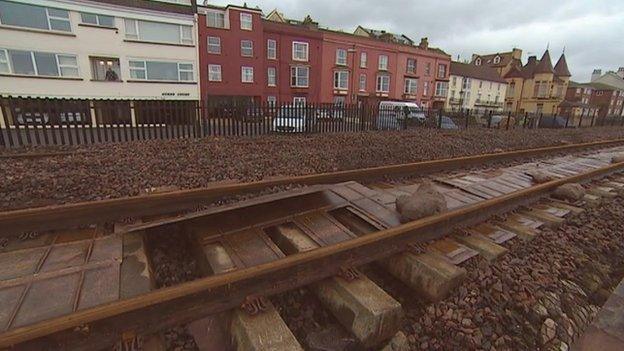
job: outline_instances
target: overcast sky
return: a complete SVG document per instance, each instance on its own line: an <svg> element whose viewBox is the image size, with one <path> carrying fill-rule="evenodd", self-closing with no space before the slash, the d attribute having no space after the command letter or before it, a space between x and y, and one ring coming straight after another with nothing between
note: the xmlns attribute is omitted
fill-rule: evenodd
<svg viewBox="0 0 624 351"><path fill-rule="evenodd" d="M549 44L554 66L564 47L568 64L574 80L588 81L593 69L614 70L624 65L624 0L418 0L260 0L246 1L249 7L259 6L267 15L275 7L288 18L302 19L308 13L323 26L352 32L358 25L405 34L417 42L423 37L428 37L430 45L443 49L455 59L469 59L474 52L483 54L510 51L514 46L523 49L523 63L529 54L541 56ZM243 1L209 0L208 4L221 5L231 4L242 5Z"/></svg>

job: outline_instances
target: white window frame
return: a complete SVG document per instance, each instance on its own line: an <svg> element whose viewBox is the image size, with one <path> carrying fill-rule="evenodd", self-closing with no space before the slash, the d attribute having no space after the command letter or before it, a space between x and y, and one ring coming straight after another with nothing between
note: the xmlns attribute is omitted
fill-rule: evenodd
<svg viewBox="0 0 624 351"><path fill-rule="evenodd" d="M86 12L80 12L80 16L81 22L82 24L98 26L108 28L114 28L115 24L115 18L114 16L98 14L94 13ZM100 22L100 18L101 16L105 17L109 17L113 19L113 26L109 26L103 25ZM83 16L84 15L91 15L96 17L96 23L94 24L89 22L85 22Z"/></svg>
<svg viewBox="0 0 624 351"><path fill-rule="evenodd" d="M291 87L300 88L307 88L309 87L310 67L306 66L291 66L291 70L290 79ZM299 70L302 69L306 69L307 73L306 77L306 81L307 81L305 85L299 84ZM293 85L293 76L295 78L295 82Z"/></svg>
<svg viewBox="0 0 624 351"><path fill-rule="evenodd" d="M44 9L46 17L47 29L40 28L36 28L25 26L13 25L3 24L0 20L0 25L5 25L9 27L26 28L32 29L36 31L49 31L63 33L73 33L73 27L71 21L71 16L70 11L66 9L56 8L51 8L35 4L27 3L23 3L23 5L33 6L34 7L38 7ZM69 31L60 30L56 29L52 29L50 19L68 22L69 24ZM63 17L59 17L50 15L49 11L50 9L57 10L65 11L69 14L67 18Z"/></svg>
<svg viewBox="0 0 624 351"><path fill-rule="evenodd" d="M164 44L189 45L194 45L193 32L193 27L191 26L172 23L152 21L148 21L139 19L129 18L124 18L124 36L126 40L130 40L146 42L160 43ZM139 23L140 21L145 22L150 22L169 25L178 25L178 42L159 41L147 40L141 38ZM127 28L129 27L128 23L133 23L130 27L134 27L134 32L130 38ZM184 27L190 28L190 38L184 36ZM136 38L134 37L134 33L136 33Z"/></svg>
<svg viewBox="0 0 624 351"><path fill-rule="evenodd" d="M417 93L418 83L418 79L414 78L405 78L404 87L404 93L408 95L416 95Z"/></svg>
<svg viewBox="0 0 624 351"><path fill-rule="evenodd" d="M273 60L277 59L277 41L274 39L267 39L267 59L269 59Z"/></svg>
<svg viewBox="0 0 624 351"><path fill-rule="evenodd" d="M229 28L229 24L228 19L225 13L226 12L218 11L210 11L210 10L206 12L206 26L210 28L216 28L227 29ZM217 16L221 16L223 19L223 26L214 25L210 25L209 19L209 15Z"/></svg>
<svg viewBox="0 0 624 351"><path fill-rule="evenodd" d="M253 57L253 41L251 40L244 39L240 41L240 51L241 57ZM251 51L249 55L245 55L243 51L248 49L250 49L250 51ZM244 48L244 43L249 43L250 45L250 47L248 48Z"/></svg>
<svg viewBox="0 0 624 351"><path fill-rule="evenodd" d="M269 95L268 97L267 95L267 102L270 107L275 107L277 103L277 97L273 95Z"/></svg>
<svg viewBox="0 0 624 351"><path fill-rule="evenodd" d="M292 60L295 61L304 62L308 62L309 58L309 43L305 42L297 41L293 41L292 44ZM298 48L296 47L300 45L304 46L305 50L302 50L306 57L302 58L301 58L296 55L298 53L302 51L297 49Z"/></svg>
<svg viewBox="0 0 624 351"><path fill-rule="evenodd" d="M277 85L277 71L276 67L268 67L267 70L267 86L272 87L276 87Z"/></svg>
<svg viewBox="0 0 624 351"><path fill-rule="evenodd" d="M293 105L298 106L305 106L307 103L306 97L299 97L295 96L294 98L293 96Z"/></svg>
<svg viewBox="0 0 624 351"><path fill-rule="evenodd" d="M3 52L6 59L1 61L0 62L7 65L8 71L2 73L13 75L22 76L55 77L64 78L81 78L80 69L78 63L78 55L72 54L62 53L58 53L42 51L25 50L19 49L15 49L13 50L28 52L34 70L34 74L19 74L14 72L8 52L8 51L13 49L4 48L0 48L0 52ZM54 55L54 57L57 69L58 75L40 75L38 69L35 58L35 53L39 53L50 54ZM59 57L64 57L73 57L76 61L76 65L60 64ZM63 75L62 68L69 68L76 69L76 75Z"/></svg>
<svg viewBox="0 0 624 351"><path fill-rule="evenodd" d="M423 96L427 96L429 92L428 93L429 87L429 82L427 81L425 81L423 87Z"/></svg>
<svg viewBox="0 0 624 351"><path fill-rule="evenodd" d="M408 58L406 64L406 72L410 74L415 74L416 72L417 66L417 62L415 58ZM413 63L413 65L410 65L410 63Z"/></svg>
<svg viewBox="0 0 624 351"><path fill-rule="evenodd" d="M194 73L195 65L193 62L187 61L175 61L154 59L132 58L128 58L128 69L129 77L132 77L131 72L132 70L139 71L143 71L145 74L145 79L139 78L131 78L131 80L145 81L158 82L194 82L196 81ZM147 73L147 62L152 62L177 63L177 72L178 80L169 80L149 79ZM180 79L182 72L191 72L191 80L184 80ZM143 67L132 67L130 62L143 62ZM186 65L184 64L193 66L191 70L185 69L181 69L179 65Z"/></svg>
<svg viewBox="0 0 624 351"><path fill-rule="evenodd" d="M437 71L438 78L445 78L447 73L447 65L443 64L438 64L438 73ZM444 73L444 74L441 75L441 73ZM443 72L442 71L443 68Z"/></svg>
<svg viewBox="0 0 624 351"><path fill-rule="evenodd" d="M334 89L339 90L348 90L349 80L349 71L345 70L338 70L334 71L334 80L333 85Z"/></svg>
<svg viewBox="0 0 624 351"><path fill-rule="evenodd" d="M434 93L436 97L445 97L448 92L448 82L436 82L435 91ZM441 87L445 87L444 89ZM488 99L489 100L490 100L489 96Z"/></svg>
<svg viewBox="0 0 624 351"><path fill-rule="evenodd" d="M8 51L5 49L0 49L0 55L1 53L4 57L0 56L0 67L5 66L6 66L6 70L0 70L0 73L7 73L7 74L11 72L11 66L10 61L8 55Z"/></svg>
<svg viewBox="0 0 624 351"><path fill-rule="evenodd" d="M389 61L389 57L386 55L380 54L378 60L378 69L381 71L387 71L388 69Z"/></svg>
<svg viewBox="0 0 624 351"><path fill-rule="evenodd" d="M367 79L367 75L365 74L360 74L359 79L359 91L361 92L366 91Z"/></svg>
<svg viewBox="0 0 624 351"><path fill-rule="evenodd" d="M376 92L381 93L389 93L390 91L390 83L391 83L390 79L390 75L386 74L379 74L378 76L377 74L376 87ZM384 79L387 79L387 89L384 90Z"/></svg>
<svg viewBox="0 0 624 351"><path fill-rule="evenodd" d="M222 70L221 65L215 64L209 64L208 67L208 78L209 82L221 82L222 80ZM218 78L213 76L213 74L216 75L218 74Z"/></svg>
<svg viewBox="0 0 624 351"><path fill-rule="evenodd" d="M367 68L367 52L361 52L360 57L360 68Z"/></svg>
<svg viewBox="0 0 624 351"><path fill-rule="evenodd" d="M240 29L243 30L252 31L253 29L253 15L249 13L243 13L245 12L241 13L240 14Z"/></svg>
<svg viewBox="0 0 624 351"><path fill-rule="evenodd" d="M213 54L218 55L222 53L221 50L221 38L216 36L208 36L207 39L207 51L209 54ZM212 39L216 39L218 42L218 44L212 43L212 45L210 41ZM219 49L216 51L211 51L211 46L212 48L216 47Z"/></svg>
<svg viewBox="0 0 624 351"><path fill-rule="evenodd" d="M247 84L254 83L254 68L250 66L241 66L241 83L245 83ZM251 80L250 80L245 79L250 77L247 75L246 74L246 73L251 72Z"/></svg>
<svg viewBox="0 0 624 351"><path fill-rule="evenodd" d="M335 61L336 65L345 66L347 65L347 56L348 58L347 50L342 48L338 48L337 50L336 48L336 59Z"/></svg>

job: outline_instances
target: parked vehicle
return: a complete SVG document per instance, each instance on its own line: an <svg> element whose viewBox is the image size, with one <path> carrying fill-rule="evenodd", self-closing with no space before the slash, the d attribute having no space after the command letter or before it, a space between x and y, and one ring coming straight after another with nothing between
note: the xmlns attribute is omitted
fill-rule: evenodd
<svg viewBox="0 0 624 351"><path fill-rule="evenodd" d="M344 107L340 106L328 106L326 107L321 107L316 109L315 113L317 121L332 121L343 122L343 111Z"/></svg>
<svg viewBox="0 0 624 351"><path fill-rule="evenodd" d="M566 122L567 118L562 116L542 116L539 122L539 127L542 128L565 128L566 126Z"/></svg>
<svg viewBox="0 0 624 351"><path fill-rule="evenodd" d="M389 115L394 113L397 116L395 116L398 120L407 119L407 121L414 122L421 124L426 121L426 116L423 110L417 104L413 102L393 101L382 101L379 106L380 114L384 113Z"/></svg>
<svg viewBox="0 0 624 351"><path fill-rule="evenodd" d="M442 129L452 130L456 130L459 129L459 128L450 117L446 116L438 116L436 119L437 126L438 126ZM440 119L441 117L441 121L440 123Z"/></svg>
<svg viewBox="0 0 624 351"><path fill-rule="evenodd" d="M272 131L277 132L284 132L299 133L312 130L316 124L315 114L309 115L309 109L301 105L285 105L279 109L272 123Z"/></svg>

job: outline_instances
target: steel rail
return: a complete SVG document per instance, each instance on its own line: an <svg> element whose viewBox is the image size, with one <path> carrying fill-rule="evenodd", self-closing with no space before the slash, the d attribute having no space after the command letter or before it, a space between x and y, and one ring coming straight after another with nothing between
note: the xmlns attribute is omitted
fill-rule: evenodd
<svg viewBox="0 0 624 351"><path fill-rule="evenodd" d="M549 147L537 148L437 160L316 174L290 177L281 177L252 182L221 184L215 184L202 188L147 195L42 207L0 212L0 237L12 235L27 231L59 229L108 221L130 216L158 215L187 209L198 204L216 200L223 197L259 191L272 187L294 184L309 185L357 180L370 180L390 175L394 176L405 175L421 175L475 165L514 160L521 158L533 157L597 147L606 147L624 143L624 139L613 140Z"/></svg>
<svg viewBox="0 0 624 351"><path fill-rule="evenodd" d="M0 348L25 343L19 346L27 349L53 345L60 349L66 349L70 344L72 350L84 350L95 349L94 345L114 344L120 335L149 334L170 326L195 320L204 316L221 312L240 306L246 297L260 294L268 296L308 284L338 274L341 268L359 266L406 250L406 244L424 242L441 238L457 228L478 224L497 214L508 212L520 206L527 205L548 194L559 186L569 182L583 182L624 170L623 162L573 176L541 184L472 205L325 247L302 253L295 254L279 260L222 274L207 277L168 288L159 289L143 295L95 307L64 316L7 331L0 335ZM71 329L83 325L89 325L89 333L76 332Z"/></svg>

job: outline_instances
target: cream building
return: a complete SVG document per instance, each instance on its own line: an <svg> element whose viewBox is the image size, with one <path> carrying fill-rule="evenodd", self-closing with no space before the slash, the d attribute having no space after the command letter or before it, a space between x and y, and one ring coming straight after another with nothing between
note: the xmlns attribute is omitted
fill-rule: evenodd
<svg viewBox="0 0 624 351"><path fill-rule="evenodd" d="M506 82L495 69L487 66L478 66L466 63L455 62L451 62L449 90L447 97L445 108L453 110L464 109L469 109L477 111L501 111L503 110L507 86Z"/></svg>

